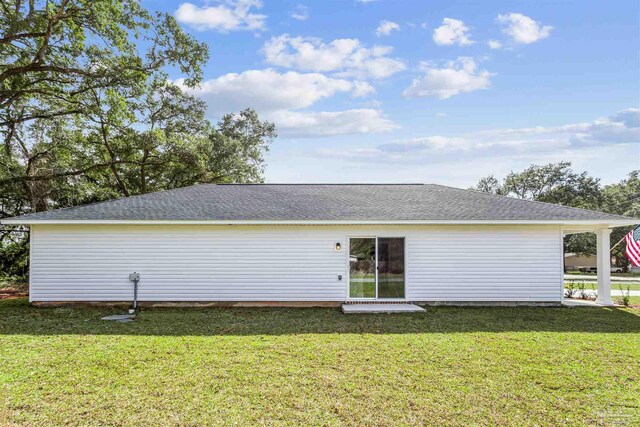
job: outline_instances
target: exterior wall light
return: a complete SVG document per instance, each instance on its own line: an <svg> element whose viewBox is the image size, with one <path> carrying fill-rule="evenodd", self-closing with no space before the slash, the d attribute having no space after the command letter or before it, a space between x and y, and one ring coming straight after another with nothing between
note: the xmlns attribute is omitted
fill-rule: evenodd
<svg viewBox="0 0 640 427"><path fill-rule="evenodd" d="M336 251L340 251L341 249L341 243L339 242L338 241L335 245L335 249Z"/></svg>

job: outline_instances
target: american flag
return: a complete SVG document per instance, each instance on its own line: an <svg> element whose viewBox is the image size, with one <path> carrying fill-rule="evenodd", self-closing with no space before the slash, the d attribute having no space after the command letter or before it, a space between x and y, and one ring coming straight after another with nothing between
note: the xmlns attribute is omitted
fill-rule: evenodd
<svg viewBox="0 0 640 427"><path fill-rule="evenodd" d="M626 254L631 263L636 267L640 267L640 225L638 225L625 236L626 247Z"/></svg>

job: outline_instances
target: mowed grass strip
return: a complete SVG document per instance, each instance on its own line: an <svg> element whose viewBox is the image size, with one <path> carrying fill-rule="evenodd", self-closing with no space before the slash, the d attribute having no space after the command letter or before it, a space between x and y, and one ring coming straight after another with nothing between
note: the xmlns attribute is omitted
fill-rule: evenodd
<svg viewBox="0 0 640 427"><path fill-rule="evenodd" d="M618 291L622 288L622 290L626 292L628 288L628 290L635 291L640 290L640 283L632 282L625 282L621 283L615 282L611 284L611 290ZM575 290L582 284L584 284L586 290L597 289L597 282L574 281L570 280L565 280L564 285L565 289L569 288L572 284Z"/></svg>
<svg viewBox="0 0 640 427"><path fill-rule="evenodd" d="M394 315L343 315L336 309L286 309L264 308L200 309L144 309L134 323L101 322L100 317L118 310L97 308L32 308L23 300L0 301L0 418L0 424L39 425L429 425L459 426L476 425L611 425L621 420L631 426L640 422L640 310L600 308L428 308L426 313Z"/></svg>

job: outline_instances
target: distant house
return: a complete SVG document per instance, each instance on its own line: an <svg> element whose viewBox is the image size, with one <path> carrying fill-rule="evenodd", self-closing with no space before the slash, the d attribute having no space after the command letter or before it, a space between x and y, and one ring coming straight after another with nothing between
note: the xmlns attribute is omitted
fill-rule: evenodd
<svg viewBox="0 0 640 427"><path fill-rule="evenodd" d="M565 265L565 271L578 271L582 269L596 269L597 265L597 261L595 256L580 255L575 253L564 253Z"/></svg>
<svg viewBox="0 0 640 427"><path fill-rule="evenodd" d="M594 231L598 238L598 264L608 268L598 268L599 302L610 304L609 251L610 227L634 224L636 219L585 210L516 199L437 185L266 185L201 185L5 219L2 224L26 224L31 228L30 301L43 303L74 301L107 302L132 300L131 272L139 272L139 299L143 302L196 302L331 305L349 301L401 301L449 303L491 303L495 302L560 303L563 292L563 234Z"/></svg>

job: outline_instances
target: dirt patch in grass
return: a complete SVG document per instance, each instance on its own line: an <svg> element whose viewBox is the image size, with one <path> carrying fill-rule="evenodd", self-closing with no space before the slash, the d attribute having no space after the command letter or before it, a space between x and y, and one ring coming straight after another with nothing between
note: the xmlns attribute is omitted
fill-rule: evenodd
<svg viewBox="0 0 640 427"><path fill-rule="evenodd" d="M15 287L6 287L4 288L0 288L0 300L19 298L24 298L28 296L28 292L23 289Z"/></svg>
<svg viewBox="0 0 640 427"><path fill-rule="evenodd" d="M0 278L0 300L12 299L19 298L24 298L28 296L28 283L24 283L12 281L4 281Z"/></svg>

